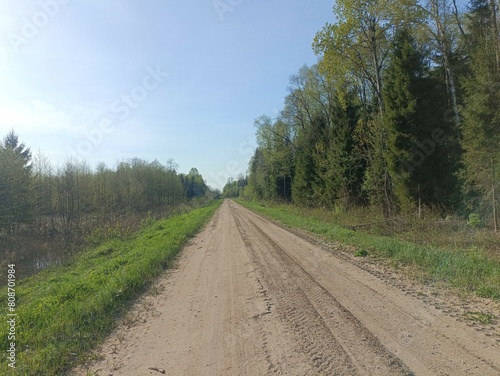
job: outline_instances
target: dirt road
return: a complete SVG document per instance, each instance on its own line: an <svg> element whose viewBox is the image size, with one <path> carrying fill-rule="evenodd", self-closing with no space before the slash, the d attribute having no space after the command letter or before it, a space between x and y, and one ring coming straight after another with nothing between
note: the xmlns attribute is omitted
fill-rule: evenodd
<svg viewBox="0 0 500 376"><path fill-rule="evenodd" d="M141 299L120 326L96 353L102 358L86 367L99 375L299 375L496 375L500 375L500 347L496 337L487 335L456 320L448 314L404 292L338 254L326 250L282 228L230 201L226 200L211 222L184 250L178 262L178 267L161 278L149 294ZM87 369L78 369L73 373L86 375Z"/></svg>

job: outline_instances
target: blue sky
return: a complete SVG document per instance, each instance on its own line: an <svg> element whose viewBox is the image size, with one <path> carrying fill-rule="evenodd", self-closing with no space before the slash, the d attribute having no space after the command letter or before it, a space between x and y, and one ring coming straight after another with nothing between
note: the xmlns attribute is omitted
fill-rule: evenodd
<svg viewBox="0 0 500 376"><path fill-rule="evenodd" d="M93 168L99 161L115 167L116 162L135 157L164 163L172 157L179 166L179 172L188 172L191 167L197 167L209 185L220 188L229 176L235 177L246 170L255 145L254 119L263 114L274 116L282 109L289 79L304 64L313 65L317 60L311 49L313 37L325 23L333 21L333 1L327 0L162 0L135 1L129 0L66 0L14 1L0 1L0 138L13 129L34 152L41 151L56 165L61 164L71 155L87 160Z"/></svg>

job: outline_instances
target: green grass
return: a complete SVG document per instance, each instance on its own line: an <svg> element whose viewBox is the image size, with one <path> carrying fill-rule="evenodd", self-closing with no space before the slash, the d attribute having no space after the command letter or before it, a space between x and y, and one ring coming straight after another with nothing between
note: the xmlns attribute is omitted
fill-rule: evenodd
<svg viewBox="0 0 500 376"><path fill-rule="evenodd" d="M5 355L0 356L0 374L33 375L53 375L60 374L79 361L112 331L119 315L123 314L129 302L141 292L163 271L170 266L178 252L191 236L195 235L211 217L222 201L217 201L204 208L196 209L188 213L158 221L128 239L116 239L108 241L76 257L70 264L50 269L18 282L16 286L16 312L17 316L16 335L17 360L15 373L9 368ZM7 318L0 327L0 337L3 343L2 350L5 354L9 344ZM1 290L0 305L7 314L7 292L5 288Z"/></svg>
<svg viewBox="0 0 500 376"><path fill-rule="evenodd" d="M410 269L427 283L440 283L466 291L472 291L478 296L500 300L500 262L479 248L474 246L467 249L460 249L417 244L392 237L376 235L344 228L334 223L301 213L296 207L290 206L266 204L237 200L240 204L260 214L277 221L287 226L303 229L326 239L336 241L356 247L358 254L362 250L371 257L388 259L396 266Z"/></svg>

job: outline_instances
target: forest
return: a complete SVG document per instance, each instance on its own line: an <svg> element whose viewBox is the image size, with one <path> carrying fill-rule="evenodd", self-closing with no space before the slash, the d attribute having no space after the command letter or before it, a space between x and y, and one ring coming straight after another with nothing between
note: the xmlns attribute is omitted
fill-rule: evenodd
<svg viewBox="0 0 500 376"><path fill-rule="evenodd" d="M177 164L171 159L164 165L157 161L149 162L136 158L118 163L114 169L101 163L94 169L84 161L69 158L63 165L55 166L43 154L33 155L29 147L22 143L15 132L11 130L0 143L0 244L2 251L2 262L16 259L35 262L49 253L59 258L78 251L90 243L105 239L110 236L126 235L138 229L144 221L167 216L175 210L182 210L183 205L196 205L196 201L217 197L218 193L207 186L201 174L193 167L188 174L177 173ZM27 268L34 263L23 262Z"/></svg>
<svg viewBox="0 0 500 376"><path fill-rule="evenodd" d="M319 59L316 65L303 67L291 78L283 108L277 117L261 116L255 122L258 145L249 164L248 176L228 183L224 189L226 196L243 196L261 200L289 202L297 205L347 211L354 208L365 207L375 208L382 218L390 218L400 215L422 216L429 211L442 216L458 216L476 221L486 227L497 230L497 202L500 164L500 60L499 3L495 0L472 0L466 5L453 0L427 0L423 1L337 0L333 10L336 22L324 26L315 36L312 47Z"/></svg>

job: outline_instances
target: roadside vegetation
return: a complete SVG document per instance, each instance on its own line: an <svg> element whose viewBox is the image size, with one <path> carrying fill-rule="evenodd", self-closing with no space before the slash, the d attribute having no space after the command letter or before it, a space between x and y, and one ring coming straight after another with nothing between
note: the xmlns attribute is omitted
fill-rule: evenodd
<svg viewBox="0 0 500 376"><path fill-rule="evenodd" d="M497 249L485 249L474 244L474 237L467 247L446 245L445 237L453 234L443 232L433 242L433 232L427 233L428 243L405 240L411 238L411 230L404 236L390 236L377 234L378 230L372 231L364 229L357 230L340 225L334 214L323 210L298 208L290 205L251 202L239 199L238 203L258 213L287 226L302 229L328 240L354 246L356 255L388 259L394 267L405 269L426 283L441 284L483 297L500 300L500 258L497 253ZM483 237L484 234L469 230L469 236Z"/></svg>
<svg viewBox="0 0 500 376"><path fill-rule="evenodd" d="M23 279L16 284L16 306L17 322L15 335L16 349L16 370L9 369L5 356L0 358L0 374L39 375L53 375L60 374L78 362L104 338L113 329L116 318L125 311L127 305L164 270L170 266L182 246L211 218L222 201L214 200L207 206L161 220L150 220L144 229L127 237L116 237L78 254L63 265L49 268L33 276ZM8 342L8 326L3 324L0 328L0 337L5 349ZM3 288L0 295L0 306L7 307L7 290Z"/></svg>

